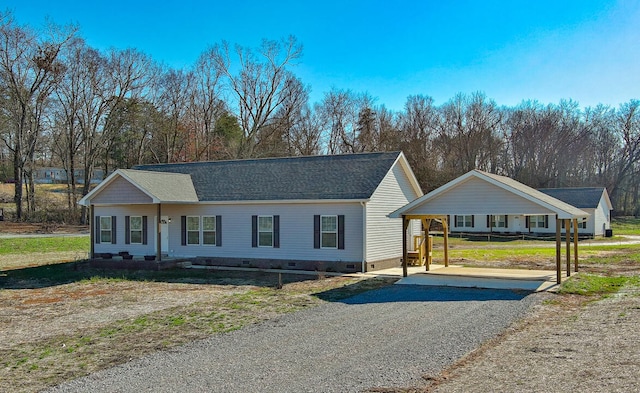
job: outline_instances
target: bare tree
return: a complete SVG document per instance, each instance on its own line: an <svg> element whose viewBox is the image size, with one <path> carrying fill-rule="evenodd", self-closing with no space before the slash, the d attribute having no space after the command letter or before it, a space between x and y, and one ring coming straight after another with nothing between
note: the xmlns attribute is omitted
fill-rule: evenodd
<svg viewBox="0 0 640 393"><path fill-rule="evenodd" d="M75 29L71 27L62 29L51 24L41 36L27 28L16 25L11 14L0 14L0 81L5 88L8 99L2 109L11 121L1 134L2 140L13 156L15 188L16 219L23 219L22 198L23 177L27 176L29 183L29 209L33 211L35 207L33 182L31 165L42 126L41 121L50 94L65 69L57 59L61 49L75 33Z"/></svg>
<svg viewBox="0 0 640 393"><path fill-rule="evenodd" d="M213 47L209 53L219 72L225 76L227 86L231 94L232 102L244 134L237 153L238 157L252 157L260 139L264 140L267 136L259 134L266 129L276 113L298 86L293 75L288 68L293 62L302 56L302 47L293 36L287 39L280 41L272 41L264 40L258 52L236 45L235 50L238 60L238 65L232 64L229 46L226 42Z"/></svg>

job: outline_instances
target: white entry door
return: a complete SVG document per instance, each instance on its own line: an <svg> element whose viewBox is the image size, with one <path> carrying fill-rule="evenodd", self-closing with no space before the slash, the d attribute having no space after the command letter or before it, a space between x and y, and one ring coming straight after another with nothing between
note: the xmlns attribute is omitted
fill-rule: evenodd
<svg viewBox="0 0 640 393"><path fill-rule="evenodd" d="M167 216L161 216L161 252L164 254L168 254L169 250L169 217Z"/></svg>

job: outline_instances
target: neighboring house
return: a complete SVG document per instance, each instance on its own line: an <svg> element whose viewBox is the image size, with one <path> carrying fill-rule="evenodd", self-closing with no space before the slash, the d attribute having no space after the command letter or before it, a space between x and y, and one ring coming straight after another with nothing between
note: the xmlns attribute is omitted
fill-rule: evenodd
<svg viewBox="0 0 640 393"><path fill-rule="evenodd" d="M553 197L578 208L590 214L589 218L579 224L579 233L590 234L594 236L605 236L611 228L611 211L614 210L607 191L605 187L584 187L580 188L552 188L538 189L542 192Z"/></svg>
<svg viewBox="0 0 640 393"><path fill-rule="evenodd" d="M92 254L127 252L136 255L149 255L191 258L210 264L233 266L248 266L293 269L349 271L364 271L399 265L402 254L402 220L387 218L388 214L422 195L421 189L403 153L399 152L355 154L149 165L117 170L81 200L81 204L91 207L92 227Z"/></svg>
<svg viewBox="0 0 640 393"><path fill-rule="evenodd" d="M34 170L34 183L55 184L60 184L67 183L68 176L66 170L62 168L50 167L44 167ZM104 177L104 170L98 168L93 171L93 176L90 181L93 184L97 184L101 182ZM76 184L84 184L84 169L75 169L75 176Z"/></svg>
<svg viewBox="0 0 640 393"><path fill-rule="evenodd" d="M561 219L578 219L579 233L587 233L582 223L588 221L589 213L569 204L509 178L477 170L472 170L422 197L396 212L391 217L398 217L402 215L439 214L448 216L450 232L481 233L542 233L555 234L557 215Z"/></svg>

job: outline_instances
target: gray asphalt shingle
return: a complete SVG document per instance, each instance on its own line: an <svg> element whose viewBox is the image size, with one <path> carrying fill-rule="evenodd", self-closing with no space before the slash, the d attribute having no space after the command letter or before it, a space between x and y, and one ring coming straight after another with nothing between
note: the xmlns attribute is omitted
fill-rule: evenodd
<svg viewBox="0 0 640 393"><path fill-rule="evenodd" d="M202 162L147 165L142 165L132 168L138 170L190 174L199 201L282 200L334 200L367 199L371 196L400 154L400 152L381 152L375 153L294 157Z"/></svg>
<svg viewBox="0 0 640 393"><path fill-rule="evenodd" d="M581 209L586 208L597 208L604 191L604 187L582 187L580 188L548 188L538 189L538 191Z"/></svg>

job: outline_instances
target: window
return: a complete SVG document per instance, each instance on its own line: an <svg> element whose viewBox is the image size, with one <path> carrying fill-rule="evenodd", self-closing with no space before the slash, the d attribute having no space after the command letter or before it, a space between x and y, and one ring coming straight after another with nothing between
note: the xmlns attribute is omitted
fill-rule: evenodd
<svg viewBox="0 0 640 393"><path fill-rule="evenodd" d="M529 217L529 227L532 228L545 228L548 226L547 221L547 216L545 215L535 215Z"/></svg>
<svg viewBox="0 0 640 393"><path fill-rule="evenodd" d="M132 216L129 218L130 232L130 244L142 244L143 236L143 221L142 216Z"/></svg>
<svg viewBox="0 0 640 393"><path fill-rule="evenodd" d="M337 248L338 229L337 220L338 222L337 216L321 216L321 248Z"/></svg>
<svg viewBox="0 0 640 393"><path fill-rule="evenodd" d="M314 215L314 236L313 241L314 249L345 249L345 215Z"/></svg>
<svg viewBox="0 0 640 393"><path fill-rule="evenodd" d="M258 247L273 247L273 216L258 216Z"/></svg>
<svg viewBox="0 0 640 393"><path fill-rule="evenodd" d="M581 218L583 219L578 219L577 227L580 229L586 229L587 227L587 219L585 218ZM565 220L562 220L561 227L563 230L565 227ZM573 227L573 220L570 220L570 229L574 228Z"/></svg>
<svg viewBox="0 0 640 393"><path fill-rule="evenodd" d="M196 245L200 244L200 220L198 216L186 216L187 232L187 245Z"/></svg>
<svg viewBox="0 0 640 393"><path fill-rule="evenodd" d="M216 216L202 216L202 232L203 236L202 237L204 245L216 245Z"/></svg>
<svg viewBox="0 0 640 393"><path fill-rule="evenodd" d="M456 215L455 217L456 221L455 223L456 227L473 227L473 216L471 215Z"/></svg>
<svg viewBox="0 0 640 393"><path fill-rule="evenodd" d="M506 228L507 226L507 222L506 215L492 215L491 218L491 227L500 228Z"/></svg>
<svg viewBox="0 0 640 393"><path fill-rule="evenodd" d="M112 216L100 216L100 243L112 243Z"/></svg>

